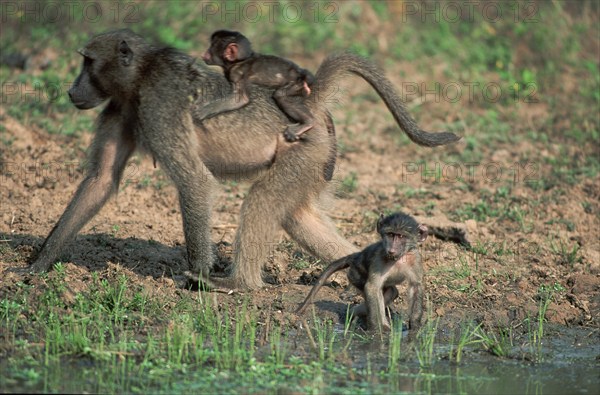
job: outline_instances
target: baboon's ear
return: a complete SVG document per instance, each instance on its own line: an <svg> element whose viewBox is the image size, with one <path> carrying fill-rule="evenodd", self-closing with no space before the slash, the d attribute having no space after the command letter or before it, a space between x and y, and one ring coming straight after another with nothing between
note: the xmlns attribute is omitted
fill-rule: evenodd
<svg viewBox="0 0 600 395"><path fill-rule="evenodd" d="M379 217L377 221L377 225L376 226L377 232L380 232L381 224L381 223L384 218L384 214L385 213L381 212Z"/></svg>
<svg viewBox="0 0 600 395"><path fill-rule="evenodd" d="M230 62L234 62L238 60L238 54L239 48L237 44L235 43L231 43L226 46L226 47L223 53L223 58Z"/></svg>
<svg viewBox="0 0 600 395"><path fill-rule="evenodd" d="M427 226L423 224L419 224L418 227L418 240L419 242L423 242L428 236L429 232Z"/></svg>
<svg viewBox="0 0 600 395"><path fill-rule="evenodd" d="M130 65L133 57L133 52L125 40L122 40L119 45L119 58L122 65L126 67Z"/></svg>

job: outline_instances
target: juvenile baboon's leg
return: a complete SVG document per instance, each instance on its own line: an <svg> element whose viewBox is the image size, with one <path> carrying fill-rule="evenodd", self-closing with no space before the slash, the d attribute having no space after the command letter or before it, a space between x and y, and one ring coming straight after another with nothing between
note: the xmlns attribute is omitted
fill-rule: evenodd
<svg viewBox="0 0 600 395"><path fill-rule="evenodd" d="M409 320L409 329L417 329L421 326L423 311L423 291L424 293L423 285L421 283L413 285L411 283L408 288Z"/></svg>
<svg viewBox="0 0 600 395"><path fill-rule="evenodd" d="M367 312L368 329L380 331L383 329L389 329L390 327L385 313L385 302L383 290L383 276L380 273L373 278L370 277L365 286L364 293Z"/></svg>
<svg viewBox="0 0 600 395"><path fill-rule="evenodd" d="M388 287L384 287L383 294L385 306L387 307L397 298L399 294L398 289L394 286L386 286Z"/></svg>
<svg viewBox="0 0 600 395"><path fill-rule="evenodd" d="M386 308L398 297L399 293L395 286L390 286L388 287L384 287L383 294L383 298ZM353 315L358 316L366 316L368 311L366 303L362 303L353 308Z"/></svg>
<svg viewBox="0 0 600 395"><path fill-rule="evenodd" d="M332 221L315 206L311 198L305 205L297 208L293 214L287 217L283 225L287 233L303 248L316 257L327 262L333 261L356 252L357 248L340 235Z"/></svg>
<svg viewBox="0 0 600 395"><path fill-rule="evenodd" d="M37 272L47 271L58 257L61 252L59 248L72 240L79 231L103 206L111 195L117 190L126 162L135 148L135 143L128 130L123 132L120 114L110 114L108 108L102 115L90 151L87 175L81 183L67 208L47 238L31 269Z"/></svg>
<svg viewBox="0 0 600 395"><path fill-rule="evenodd" d="M374 330L382 326L386 329L389 329L389 325L386 314L385 308L391 305L394 300L398 297L399 293L396 286L389 286L383 287L383 291L374 292L372 286L368 292L365 285L365 302L353 308L353 315L367 317L368 321L368 326L370 330ZM382 305L384 309L380 309Z"/></svg>
<svg viewBox="0 0 600 395"><path fill-rule="evenodd" d="M365 304L363 308L367 310L368 324L368 329L373 330L390 329L390 325L386 313L386 309L399 295L398 289L394 286L384 286L378 289L379 285L385 280L385 273L377 273L376 278L371 278L372 274L370 272L369 274L370 279L365 286Z"/></svg>
<svg viewBox="0 0 600 395"><path fill-rule="evenodd" d="M303 88L296 83L291 83L276 90L273 95L273 98L284 113L300 124L288 125L284 133L286 140L291 141L295 141L299 139L301 135L312 128L314 123L313 117L309 109L306 105L300 98L302 97L299 89Z"/></svg>
<svg viewBox="0 0 600 395"><path fill-rule="evenodd" d="M352 308L352 314L354 317L358 317L358 316L362 317L366 317L368 312L366 304L364 302Z"/></svg>

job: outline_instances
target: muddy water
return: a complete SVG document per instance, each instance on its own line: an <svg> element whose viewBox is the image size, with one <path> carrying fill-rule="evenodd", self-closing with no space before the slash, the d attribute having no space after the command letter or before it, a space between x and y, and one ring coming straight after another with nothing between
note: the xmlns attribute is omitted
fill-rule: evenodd
<svg viewBox="0 0 600 395"><path fill-rule="evenodd" d="M395 377L391 377L387 387L392 391L426 393L502 394L600 394L599 366L592 364L562 363L558 364L554 363L530 365L512 361L497 361L469 362L459 367L450 363L441 362L426 370L412 369L400 369L400 373Z"/></svg>
<svg viewBox="0 0 600 395"><path fill-rule="evenodd" d="M1 393L46 393L59 392L82 393L171 393L177 388L184 392L195 389L203 393L239 393L239 388L245 388L244 393L286 393L292 389L304 386L306 390L294 393L357 393L380 394L405 393L430 394L492 394L496 395L531 394L539 395L600 394L600 366L592 361L552 362L533 365L509 360L490 359L486 361L467 362L459 366L441 360L428 369L420 369L416 366L402 366L393 374L382 376L377 374L367 375L357 374L353 381L338 375L324 375L325 385L307 388L301 381L294 383L294 379L288 376L286 385L273 388L253 388L247 377L233 375L227 375L227 381L206 382L206 376L200 371L190 371L184 377L177 374L163 380L164 387L156 381L148 385L139 385L138 381L147 381L134 375L108 383L115 378L104 376L98 369L77 365L50 367L44 377L35 383L20 380L3 383Z"/></svg>
<svg viewBox="0 0 600 395"><path fill-rule="evenodd" d="M523 360L527 346L516 339L513 344L519 344L509 351L510 357L496 357L478 347L465 348L461 364L448 360L451 346L442 339L436 345L432 366L421 369L410 349L411 344L404 338L401 348L402 357L397 367L388 373L388 361L386 346L377 342L354 341L348 350L349 360L333 369L323 367L320 378L311 373L309 378L299 373L302 369L287 368L267 369L269 373L251 374L251 364L240 372L218 371L207 366L200 369L161 371L158 365L139 376L139 361L134 361L126 366L115 361L106 363L80 360L63 361L44 368L39 365L31 367L21 366L19 375L3 373L10 371L15 372L15 366L8 366L5 360L0 362L1 378L0 392L45 392L132 393L240 393L240 388L244 388L243 393L281 393L386 394L407 393L430 394L533 394L537 395L568 394L600 394L600 345L598 329L561 329L552 331L545 339L543 346L543 362L534 363ZM299 334L287 337L288 355L300 356L309 363L315 355L303 354L305 337ZM440 330L437 336L442 338L444 331ZM352 366L352 375L345 367ZM259 361L265 359L257 355Z"/></svg>
<svg viewBox="0 0 600 395"><path fill-rule="evenodd" d="M421 369L417 363L410 360L401 361L396 371L380 383L382 391L422 393L509 394L600 394L600 329L590 329L555 327L542 343L541 362L534 363L526 360L532 357L527 344L523 339L515 339L513 348L508 351L508 357L501 358L492 355L480 347L466 347L460 364L447 360L452 348L456 348L441 341L434 351L435 361L429 368ZM360 349L354 350L353 359L357 368L372 365L386 367L388 357L380 351ZM402 349L412 347L406 341Z"/></svg>

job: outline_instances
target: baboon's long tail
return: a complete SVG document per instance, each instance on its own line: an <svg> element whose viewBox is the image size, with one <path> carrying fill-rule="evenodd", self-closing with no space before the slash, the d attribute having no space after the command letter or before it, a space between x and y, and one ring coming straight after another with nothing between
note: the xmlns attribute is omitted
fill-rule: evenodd
<svg viewBox="0 0 600 395"><path fill-rule="evenodd" d="M326 280L334 273L341 270L345 269L349 267L352 260L357 254L355 253L348 256L339 259L330 264L322 273L319 277L316 284L315 284L302 304L296 311L297 314L302 314L308 306L312 301L321 287L325 284Z"/></svg>
<svg viewBox="0 0 600 395"><path fill-rule="evenodd" d="M337 81L346 74L355 74L361 77L369 83L381 97L399 125L412 141L422 146L436 146L443 145L458 141L461 137L449 132L432 133L420 129L414 120L407 111L392 84L379 69L370 61L353 53L342 53L329 56L323 61L316 74L316 82L313 86L313 96L317 100L322 100L333 94L333 90Z"/></svg>

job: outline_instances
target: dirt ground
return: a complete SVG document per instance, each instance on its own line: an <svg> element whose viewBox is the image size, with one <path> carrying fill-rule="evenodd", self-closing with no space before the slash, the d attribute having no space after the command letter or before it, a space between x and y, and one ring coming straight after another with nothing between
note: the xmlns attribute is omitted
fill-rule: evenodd
<svg viewBox="0 0 600 395"><path fill-rule="evenodd" d="M446 219L458 208L483 201L483 193L510 184L510 203L525 210L524 227L504 218L488 216L484 221L470 220L466 224L471 245L485 248L467 250L453 242L431 237L423 244L427 296L433 316L457 324L466 319L480 321L490 326L507 325L537 314L540 286L561 286L545 317L552 323L569 326L598 326L600 322L600 178L584 180L557 193L555 189L538 191L528 187L522 179L511 184L507 169L528 157L541 164L545 156L559 155L559 145L524 141L517 145L502 143L478 146L481 162L473 179L467 182L422 180L421 174L409 174L406 163L426 163L434 168L450 155L468 149L465 139L453 146L433 149L419 147L402 138L383 104L373 97L365 83L347 87L348 99L333 109L341 149L333 188L343 192L345 181L355 173L356 183L331 202L327 208L342 234L361 248L376 240L373 229L378 212L401 210L420 217ZM93 272L98 272L101 278L123 273L158 298L172 298L188 290L179 288L186 267L181 219L175 188L150 158L137 154L128 165L119 193L87 224L65 255L68 288L73 295L86 289ZM39 247L67 205L82 178L81 165L93 134L86 130L76 136L52 135L35 126L21 124L0 107L3 126L0 181L0 295L7 296L19 281L41 281L25 274L29 259ZM264 272L269 287L245 294L259 309L284 321L294 321L292 312L309 290L309 286L324 265L302 252L283 234ZM223 183L214 201L213 240L217 244L222 265L227 266L240 208L247 184ZM316 300L317 311L340 321L347 305L360 299L349 287L343 275L334 278L334 287L324 287ZM425 103L418 118L424 128L434 130L463 117L470 109L446 103ZM547 113L542 103L518 112L519 122L543 123ZM484 163L494 163L504 171L501 184L480 175ZM218 293L220 303L236 303L236 298ZM577 246L574 258L568 263L564 254ZM476 135L479 131L468 125L463 136ZM549 173L540 165L539 177ZM572 147L573 155L577 155L579 147ZM404 299L396 302L400 310Z"/></svg>

